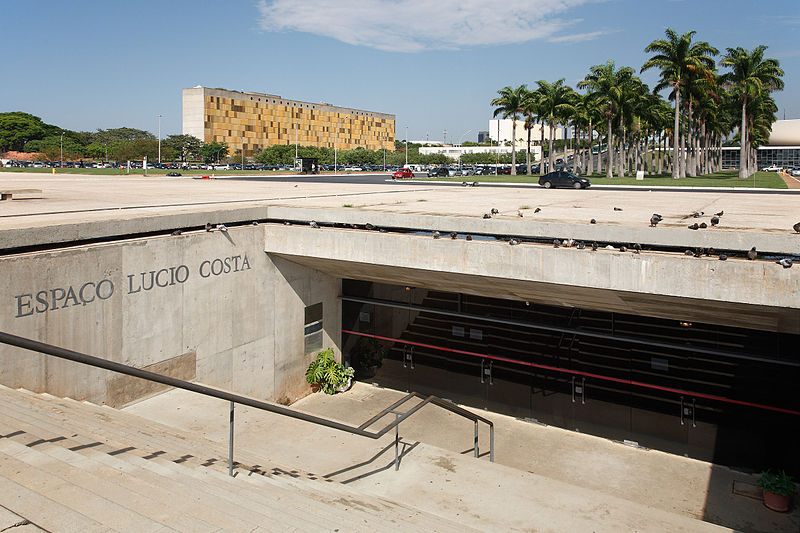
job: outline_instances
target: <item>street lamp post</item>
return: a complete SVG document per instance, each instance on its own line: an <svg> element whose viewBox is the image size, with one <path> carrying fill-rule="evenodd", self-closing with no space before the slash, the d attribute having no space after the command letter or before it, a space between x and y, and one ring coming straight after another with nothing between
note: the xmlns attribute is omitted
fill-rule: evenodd
<svg viewBox="0 0 800 533"><path fill-rule="evenodd" d="M295 143L296 147L295 154L295 160L299 159L298 158L298 132L300 123L298 122L294 122L295 128Z"/></svg>
<svg viewBox="0 0 800 533"><path fill-rule="evenodd" d="M64 136L63 130L60 136L60 157L59 168L63 167L63 134Z"/></svg>
<svg viewBox="0 0 800 533"><path fill-rule="evenodd" d="M241 170L245 171L244 164L244 150L245 142L245 138L243 135L242 140L241 154L242 156L242 166Z"/></svg>
<svg viewBox="0 0 800 533"><path fill-rule="evenodd" d="M349 118L349 115L344 115L346 116L338 120L335 128L334 135L335 133L334 140L335 155L334 168L334 173L336 174L338 170L338 147L337 143L339 126L343 120Z"/></svg>
<svg viewBox="0 0 800 533"><path fill-rule="evenodd" d="M161 163L161 119L163 115L159 114L158 116L157 114L158 120L158 160L159 166Z"/></svg>
<svg viewBox="0 0 800 533"><path fill-rule="evenodd" d="M498 144L496 154L496 160L495 175L498 175L499 159L500 136L500 121L498 118L497 125L497 142Z"/></svg>
<svg viewBox="0 0 800 533"><path fill-rule="evenodd" d="M461 146L464 137L471 132L472 132L471 128L470 130L465 131L462 135L459 140L459 148L464 148ZM459 158L458 156L459 162L459 171L463 170L462 169L461 158L461 150L459 150Z"/></svg>
<svg viewBox="0 0 800 533"><path fill-rule="evenodd" d="M386 144L387 138L385 135L382 139L383 149L383 170L385 173L386 169Z"/></svg>
<svg viewBox="0 0 800 533"><path fill-rule="evenodd" d="M405 165L407 168L408 164L408 127L406 124L405 130L406 128L405 143Z"/></svg>

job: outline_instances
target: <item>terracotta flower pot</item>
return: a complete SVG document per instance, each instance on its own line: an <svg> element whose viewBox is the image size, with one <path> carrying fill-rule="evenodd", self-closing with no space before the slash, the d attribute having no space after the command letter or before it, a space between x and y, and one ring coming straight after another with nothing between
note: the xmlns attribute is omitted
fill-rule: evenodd
<svg viewBox="0 0 800 533"><path fill-rule="evenodd" d="M792 497L773 493L765 490L763 493L763 502L766 507L777 512L787 512L791 507Z"/></svg>

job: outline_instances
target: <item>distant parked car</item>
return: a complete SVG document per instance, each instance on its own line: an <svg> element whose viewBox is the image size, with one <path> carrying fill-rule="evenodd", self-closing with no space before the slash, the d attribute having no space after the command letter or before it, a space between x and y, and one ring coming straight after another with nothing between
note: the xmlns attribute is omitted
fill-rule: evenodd
<svg viewBox="0 0 800 533"><path fill-rule="evenodd" d="M771 172L779 172L783 171L783 167L774 164L769 166L761 169L762 171Z"/></svg>
<svg viewBox="0 0 800 533"><path fill-rule="evenodd" d="M449 177L449 170L445 167L437 167L430 169L427 173L427 177Z"/></svg>
<svg viewBox="0 0 800 533"><path fill-rule="evenodd" d="M166 173L166 176L173 177L177 177L181 176L181 173L173 171Z"/></svg>
<svg viewBox="0 0 800 533"><path fill-rule="evenodd" d="M792 175L790 176L796 177L800 176L800 167L793 167L790 173Z"/></svg>
<svg viewBox="0 0 800 533"><path fill-rule="evenodd" d="M351 166L344 168L344 171L349 172L359 172L363 170L361 167L355 166Z"/></svg>
<svg viewBox="0 0 800 533"><path fill-rule="evenodd" d="M563 171L555 171L544 175L539 180L539 185L545 188L555 188L559 187L566 188L573 188L578 189L591 187L591 183L588 179L577 176L569 172Z"/></svg>
<svg viewBox="0 0 800 533"><path fill-rule="evenodd" d="M412 178L414 177L414 173L410 169L406 168L403 168L393 173L392 176L393 179Z"/></svg>

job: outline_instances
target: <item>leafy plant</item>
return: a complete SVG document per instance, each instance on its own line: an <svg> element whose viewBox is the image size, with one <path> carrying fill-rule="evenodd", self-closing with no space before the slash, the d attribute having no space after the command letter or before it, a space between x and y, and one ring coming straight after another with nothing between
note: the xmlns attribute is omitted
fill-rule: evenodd
<svg viewBox="0 0 800 533"><path fill-rule="evenodd" d="M306 372L306 379L309 384L319 386L325 394L335 394L338 389L346 385L348 381L354 377L354 369L351 367L346 367L335 360L334 352L331 347L318 353L316 359L311 362Z"/></svg>
<svg viewBox="0 0 800 533"><path fill-rule="evenodd" d="M761 473L758 483L764 491L784 496L791 496L796 493L797 488L789 475L783 470L776 474L768 470Z"/></svg>

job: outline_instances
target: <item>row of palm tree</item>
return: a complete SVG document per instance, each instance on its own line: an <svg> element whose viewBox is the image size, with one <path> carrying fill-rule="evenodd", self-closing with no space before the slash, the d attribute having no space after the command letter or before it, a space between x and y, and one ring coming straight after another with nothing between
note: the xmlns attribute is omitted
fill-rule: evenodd
<svg viewBox="0 0 800 533"><path fill-rule="evenodd" d="M777 60L763 57L767 46L758 46L753 49L728 48L718 64L728 72L719 75L714 58L720 52L706 41L694 41L695 31L679 34L669 27L664 38L654 40L644 50L652 55L639 70L659 69L660 77L652 92L631 67L618 68L612 60L592 67L576 88L586 91L580 94L567 85L563 78L553 82L538 80L536 89L531 90L525 85L500 89L490 104L495 107L494 117L512 119L512 139L516 139L516 123L523 119L527 133L526 170L531 173L531 138L534 125L540 124L540 146L544 147L544 129L548 127L548 169L555 168L554 138L558 127L573 128L574 157L573 164L576 171L592 174L605 170L607 178L643 169L648 175L669 170L675 179L713 172L721 168L721 149L724 142L738 142L740 146L740 177L748 177L756 171L756 149L768 139L777 108L770 93L783 89L783 72ZM516 173L516 146L512 142L512 173ZM660 96L665 91L671 104ZM540 164L540 173L545 173L546 165Z"/></svg>

